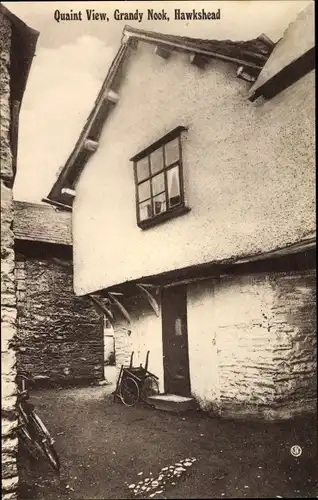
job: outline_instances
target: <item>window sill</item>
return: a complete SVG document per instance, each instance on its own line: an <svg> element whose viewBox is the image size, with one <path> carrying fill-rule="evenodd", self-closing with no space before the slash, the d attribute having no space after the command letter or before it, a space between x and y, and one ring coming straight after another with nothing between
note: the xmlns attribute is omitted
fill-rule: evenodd
<svg viewBox="0 0 318 500"><path fill-rule="evenodd" d="M191 209L184 205L182 205L157 215L149 219L139 222L138 223L138 227L139 227L144 230L152 227L156 225L164 222L178 216L188 213Z"/></svg>

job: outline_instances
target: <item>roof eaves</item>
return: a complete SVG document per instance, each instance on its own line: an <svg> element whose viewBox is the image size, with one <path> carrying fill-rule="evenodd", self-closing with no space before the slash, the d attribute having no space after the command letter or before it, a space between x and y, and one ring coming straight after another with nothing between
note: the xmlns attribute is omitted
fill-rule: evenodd
<svg viewBox="0 0 318 500"><path fill-rule="evenodd" d="M60 203L52 199L46 198L42 198L42 200L43 202L51 205L58 208L67 210L68 211L72 211L72 206L66 205L67 204Z"/></svg>
<svg viewBox="0 0 318 500"><path fill-rule="evenodd" d="M183 42L179 42L170 40L162 34L156 34L128 26L125 26L123 32L128 38L132 37L138 40L142 40L147 41L154 44L159 44L178 49L188 52L191 52L231 62L248 67L256 69L261 70L264 64L257 64L247 61L244 59L229 56L210 50L205 49L198 47L195 43ZM267 60L265 58L264 62Z"/></svg>
<svg viewBox="0 0 318 500"><path fill-rule="evenodd" d="M23 241L37 243L43 243L55 245L62 245L66 247L72 247L72 243L68 241L57 240L53 238L35 237L27 236L29 235L14 234L14 240L17 241Z"/></svg>
<svg viewBox="0 0 318 500"><path fill-rule="evenodd" d="M280 92L297 81L315 68L316 56L315 46L308 50L308 51L275 74L259 86L254 85L250 90L248 99L252 102L263 95L266 98L272 98Z"/></svg>
<svg viewBox="0 0 318 500"><path fill-rule="evenodd" d="M298 242L294 243L281 247L275 249L267 252L263 252L252 255L248 255L244 257L238 259L233 262L235 264L239 264L261 260L273 257L279 257L289 255L300 252L312 250L316 247L316 236L312 236L314 237L307 238Z"/></svg>
<svg viewBox="0 0 318 500"><path fill-rule="evenodd" d="M123 38L120 47L115 56L102 85L93 107L89 115L81 133L72 151L58 177L47 197L41 201L72 210L72 206L60 201L60 195L56 196L56 191L59 191L64 184L73 165L77 157L83 146L84 142L88 136L92 124L100 109L101 105L103 102L103 97L107 90L107 89L111 90L111 86L113 81L116 76L119 69L128 49L128 41Z"/></svg>
<svg viewBox="0 0 318 500"><path fill-rule="evenodd" d="M254 262L265 262L272 259L276 259L302 253L311 252L316 249L316 236L312 236L304 239L296 243L289 244L269 251L262 251L258 253L247 254L239 256L197 264L164 272L154 275L142 276L136 279L119 283L113 284L106 288L98 291L108 290L121 291L123 286L133 286L137 283L142 281L154 284L162 284L165 278L168 285L174 280L175 284L195 279L208 279L212 277L219 278L221 274L225 273L230 266L232 275L234 268L239 268L240 265L248 265ZM214 270L211 272L212 265Z"/></svg>

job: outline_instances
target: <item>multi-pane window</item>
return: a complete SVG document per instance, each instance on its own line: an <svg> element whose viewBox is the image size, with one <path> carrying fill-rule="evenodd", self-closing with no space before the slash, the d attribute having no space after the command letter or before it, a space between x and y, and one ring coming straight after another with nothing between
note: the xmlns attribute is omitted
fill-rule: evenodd
<svg viewBox="0 0 318 500"><path fill-rule="evenodd" d="M140 227L146 227L160 221L175 215L177 210L184 206L184 200L182 170L181 141L180 133L183 127L179 127L164 137L135 157L133 159L135 163L136 199L137 213L137 220Z"/></svg>

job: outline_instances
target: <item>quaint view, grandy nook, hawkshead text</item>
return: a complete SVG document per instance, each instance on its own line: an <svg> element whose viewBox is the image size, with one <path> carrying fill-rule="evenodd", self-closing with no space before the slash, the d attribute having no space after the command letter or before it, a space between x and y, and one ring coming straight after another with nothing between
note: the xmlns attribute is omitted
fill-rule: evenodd
<svg viewBox="0 0 318 500"><path fill-rule="evenodd" d="M111 18L116 21L135 21L142 22L143 20L154 21L170 21L170 19L175 20L187 21L202 20L221 20L221 8L217 9L217 11L207 11L203 8L199 10L195 9L189 11L185 11L179 8L174 10L173 16L170 16L164 8L156 10L154 9L148 9L144 10L136 8L138 9L128 11L120 9L114 9L111 14L93 9L77 10L71 9L67 11L56 9L54 12L54 18L56 22L67 21L104 21L109 22Z"/></svg>

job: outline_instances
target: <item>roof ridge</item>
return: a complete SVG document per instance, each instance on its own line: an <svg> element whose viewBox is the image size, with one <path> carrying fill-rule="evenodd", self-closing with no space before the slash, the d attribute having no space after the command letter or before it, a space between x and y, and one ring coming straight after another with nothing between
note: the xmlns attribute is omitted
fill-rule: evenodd
<svg viewBox="0 0 318 500"><path fill-rule="evenodd" d="M185 36L181 35L171 34L149 30L145 30L138 28L133 27L129 25L125 25L123 29L123 33L127 32L131 33L142 34L146 34L150 36L156 36L158 35L164 38L168 37L166 38L174 37L186 40L191 40L195 41L202 40L210 42L224 42L232 44L243 44L258 40L265 43L263 37L267 39L269 43L275 44L270 39L267 35L263 34L258 35L256 38L252 38L245 40L232 40L228 38L227 39L209 38L202 38Z"/></svg>
<svg viewBox="0 0 318 500"><path fill-rule="evenodd" d="M161 44L170 46L177 50L183 50L221 59L249 67L253 68L260 71L267 60L275 45L266 35L262 34L255 38L243 41L235 41L228 39L213 39L189 37L181 35L177 35L144 30L126 25L123 30L123 36L129 39L143 40L155 44Z"/></svg>

